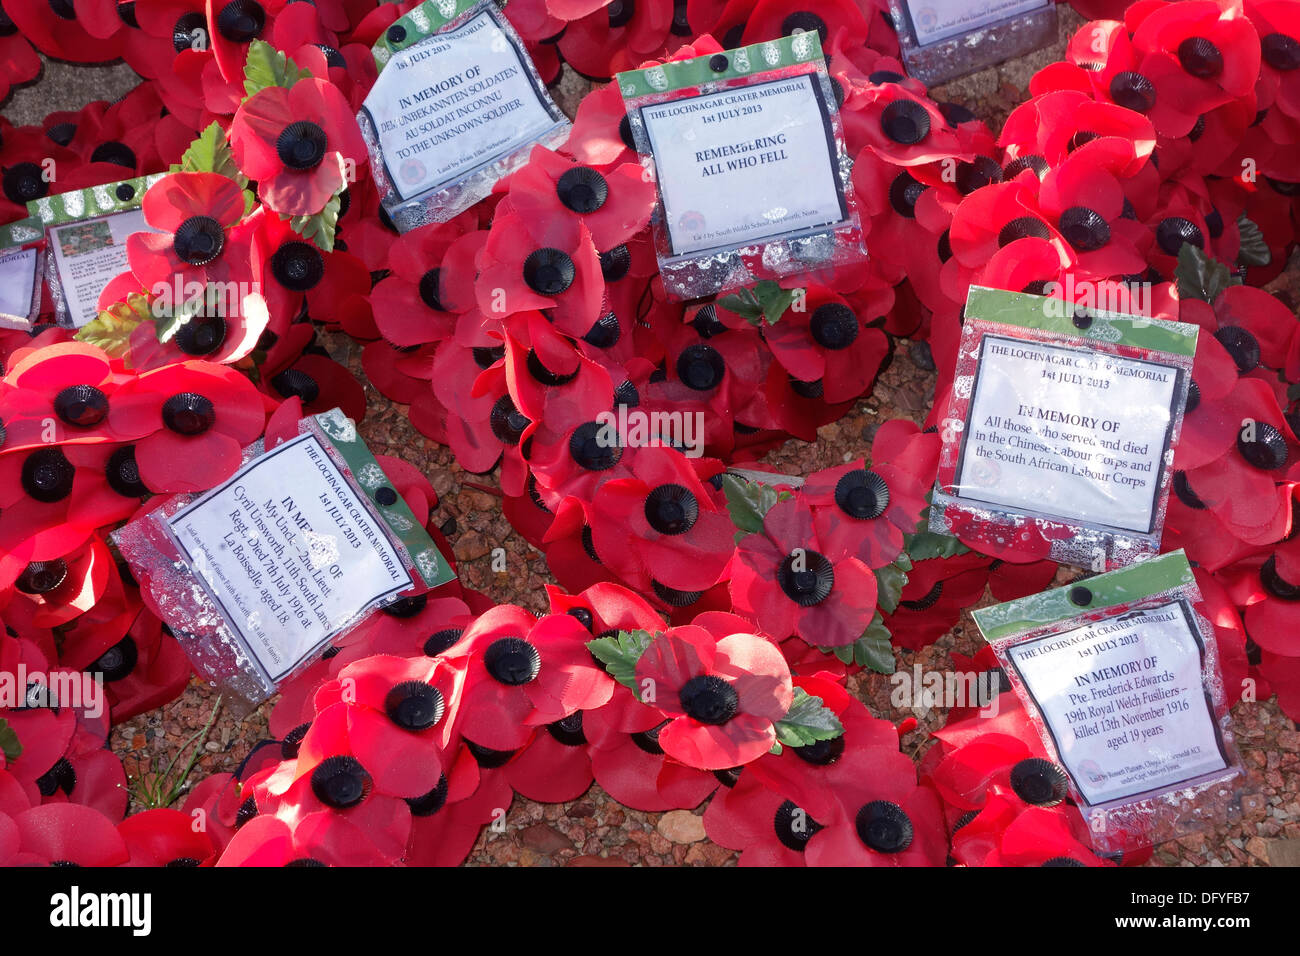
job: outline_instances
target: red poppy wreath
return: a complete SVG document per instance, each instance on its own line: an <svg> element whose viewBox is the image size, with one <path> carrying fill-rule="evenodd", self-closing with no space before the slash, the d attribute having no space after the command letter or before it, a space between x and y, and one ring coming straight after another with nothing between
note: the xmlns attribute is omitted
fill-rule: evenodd
<svg viewBox="0 0 1300 956"><path fill-rule="evenodd" d="M966 297L972 285L1057 296L1068 309L1086 287L1200 329L1162 543L1192 561L1231 702L1247 687L1300 720L1300 507L1300 323L1287 301L1264 291L1295 249L1300 212L1300 6L1290 0L1076 1L1086 22L997 131L908 77L885 1L510 0L502 20L536 66L538 89L571 71L592 81L564 137L525 144L461 213L411 223L401 182L440 175L415 157L379 164L364 117L383 62L435 27L417 3L4 0L0 13L0 95L37 77L39 54L82 63L124 59L141 77L130 95L18 128L0 118L0 219L9 252L45 251L40 209L74 210L58 196L83 190L138 218L81 325L60 324L61 259L49 258L37 312L0 320L0 680L41 675L0 696L0 865L457 865L513 800L574 801L593 784L636 810L702 809L705 832L747 865L1130 865L1149 855L1141 844L1102 854L1024 706L1007 692L995 718L964 706L920 731L910 711L873 712L854 692L947 634L973 605L1040 593L1058 576L1050 527L1033 525L995 545L955 518L950 538L925 531L957 371ZM179 697L192 673L153 579L139 579L110 536L172 498L221 487L260 438L269 449L296 435L299 418L336 408L361 425L379 401L408 407L409 422L500 498L505 518L552 570L540 615L455 581L384 603L279 686L265 742L235 771L208 775L190 787L133 784L106 744L113 727ZM809 32L818 34L867 257L675 302L658 271L657 191L613 76ZM935 375L931 400L805 476L774 473L760 458L792 437L809 442L867 398L901 347ZM432 519L439 500L422 463L378 456L399 497L442 546L456 529ZM77 706L51 689L82 674L101 683L105 707ZM967 675L998 672L988 650L951 664ZM325 352L349 339L350 365ZM241 290L215 309L213 290Z"/></svg>

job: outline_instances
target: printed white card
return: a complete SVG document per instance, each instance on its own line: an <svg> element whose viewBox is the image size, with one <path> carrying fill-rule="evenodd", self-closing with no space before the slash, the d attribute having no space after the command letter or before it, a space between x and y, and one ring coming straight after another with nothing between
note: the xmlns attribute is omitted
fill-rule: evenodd
<svg viewBox="0 0 1300 956"><path fill-rule="evenodd" d="M1218 731L1203 690L1201 648L1183 602L1173 602L1009 646L1008 654L1047 723L1060 758L1085 800L1093 806L1170 787L1226 768Z"/></svg>
<svg viewBox="0 0 1300 956"><path fill-rule="evenodd" d="M28 327L33 317L39 260L37 249L20 249L0 255L0 325Z"/></svg>
<svg viewBox="0 0 1300 956"><path fill-rule="evenodd" d="M557 124L547 109L522 52L507 37L486 11L453 30L441 33L392 56L363 104L376 130L389 178L402 199L407 200L460 177L539 138Z"/></svg>
<svg viewBox="0 0 1300 956"><path fill-rule="evenodd" d="M80 328L97 317L99 296L111 280L128 269L126 239L135 232L152 231L146 223L143 211L136 209L111 215L50 226L46 234L65 299L65 307L74 327Z"/></svg>
<svg viewBox="0 0 1300 956"><path fill-rule="evenodd" d="M244 466L235 475L169 518L172 535L247 648L273 683L280 680L372 604L410 588L413 582L381 522L371 516L317 437L308 433L280 445Z"/></svg>
<svg viewBox="0 0 1300 956"><path fill-rule="evenodd" d="M1081 520L1146 534L1153 524L1164 455L1169 443L1178 370L1167 365L1094 351L988 335L982 339L980 360L966 422L966 431L952 493L957 497L1061 519Z"/></svg>
<svg viewBox="0 0 1300 956"><path fill-rule="evenodd" d="M991 25L1007 18L1045 7L1050 0L904 0L916 35L917 45L923 46Z"/></svg>
<svg viewBox="0 0 1300 956"><path fill-rule="evenodd" d="M840 187L829 120L812 75L805 75L643 107L641 116L650 141L673 256L688 254L841 223L847 215Z"/></svg>

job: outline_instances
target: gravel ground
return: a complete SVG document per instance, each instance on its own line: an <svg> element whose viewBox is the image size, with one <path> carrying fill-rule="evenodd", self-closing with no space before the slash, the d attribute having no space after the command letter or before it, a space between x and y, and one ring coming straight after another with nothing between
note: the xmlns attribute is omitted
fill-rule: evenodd
<svg viewBox="0 0 1300 956"><path fill-rule="evenodd" d="M624 808L595 786L579 801L548 806L516 798L501 828L484 830L469 859L470 864L534 866L593 865L730 865L737 855L706 840L700 818L703 808L658 814ZM405 458L429 475L440 497L437 521L456 521L455 550L465 582L503 602L513 602L537 611L544 610L543 585L552 581L541 555L511 531L496 497L472 486L495 484L494 476L466 476L446 450L417 433L407 420L406 411L369 388L369 411L361 430L373 451ZM1300 733L1272 701L1240 704L1232 710L1248 777L1240 803L1221 827L1158 847L1149 866L1300 865ZM934 378L911 359L909 343L901 343L894 362L869 397L859 402L848 416L821 429L816 444L791 441L766 457L775 470L801 474L864 455L877 424L894 416L922 420L933 398ZM116 728L110 741L134 783L163 771L183 742L205 725L215 704L214 692L196 679L178 700ZM1024 96L1032 72L1061 57L1067 37L1083 20L1071 10L1061 7L1061 32L1055 46L933 89L935 98L964 104L996 129ZM49 62L42 81L15 94L3 111L14 123L38 123L47 110L75 108L93 99L112 99L129 89L135 78L126 67L79 67ZM219 714L188 782L192 785L208 774L236 769L252 747L266 735L267 705L241 721ZM897 652L899 668L949 669L953 652L969 655L977 649L978 633L967 613L949 635L920 652ZM868 674L850 679L850 688L876 714L898 722L909 715L890 706L891 683L884 675ZM919 728L903 739L903 749L918 756L927 745L926 734L944 723L944 711L915 708ZM360 375L359 348L344 336L324 336L329 351ZM1291 303L1300 302L1300 267L1295 260L1275 285ZM586 85L572 74L563 81L558 98L571 114ZM487 555L497 545L507 550L509 571L492 572Z"/></svg>

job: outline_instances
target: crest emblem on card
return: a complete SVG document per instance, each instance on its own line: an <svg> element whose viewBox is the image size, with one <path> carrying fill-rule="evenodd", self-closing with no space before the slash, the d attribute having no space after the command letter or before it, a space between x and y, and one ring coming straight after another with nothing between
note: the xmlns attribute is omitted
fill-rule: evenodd
<svg viewBox="0 0 1300 956"><path fill-rule="evenodd" d="M655 90L663 90L667 88L668 84L666 74L662 67L653 67L648 69L644 72L644 76L647 83Z"/></svg>
<svg viewBox="0 0 1300 956"><path fill-rule="evenodd" d="M428 33L432 31L431 22L425 9L421 6L410 11L408 15L411 21L418 30L422 33ZM440 12L442 12L442 4L439 4Z"/></svg>
<svg viewBox="0 0 1300 956"><path fill-rule="evenodd" d="M966 375L954 377L953 388L954 395L960 398L969 398L972 392L974 376Z"/></svg>
<svg viewBox="0 0 1300 956"><path fill-rule="evenodd" d="M747 49L741 48L734 51L732 58L732 66L738 72L748 72L751 68Z"/></svg>
<svg viewBox="0 0 1300 956"><path fill-rule="evenodd" d="M808 32L804 32L794 36L792 40L792 51L798 60L808 60L812 55L813 48L812 43L812 34Z"/></svg>
<svg viewBox="0 0 1300 956"><path fill-rule="evenodd" d="M329 438L337 442L350 443L357 441L356 425L337 408L316 416L318 422Z"/></svg>
<svg viewBox="0 0 1300 956"><path fill-rule="evenodd" d="M440 14L445 18L449 20L455 15L457 8L456 0L438 0L437 6Z"/></svg>
<svg viewBox="0 0 1300 956"><path fill-rule="evenodd" d="M425 178L426 172L426 167L420 160L411 158L403 161L399 168L399 172L403 182L412 184L421 182Z"/></svg>
<svg viewBox="0 0 1300 956"><path fill-rule="evenodd" d="M430 548L422 551L415 555L414 559L421 574L426 580L432 580L438 575L439 561L436 550Z"/></svg>
<svg viewBox="0 0 1300 956"><path fill-rule="evenodd" d="M761 49L762 54L765 61L769 66L774 66L780 62L781 56L780 49L777 43L769 41L762 44Z"/></svg>
<svg viewBox="0 0 1300 956"><path fill-rule="evenodd" d="M385 482L386 477L382 469L377 463L368 463L359 470L357 477L364 487L368 489L373 489Z"/></svg>
<svg viewBox="0 0 1300 956"><path fill-rule="evenodd" d="M1122 337L1122 332L1111 323L1104 321L1094 321L1093 325L1088 329L1088 338L1109 342L1118 342Z"/></svg>
<svg viewBox="0 0 1300 956"><path fill-rule="evenodd" d="M83 193L79 190L63 194L62 199L64 210L71 216L78 217L85 214L85 206Z"/></svg>

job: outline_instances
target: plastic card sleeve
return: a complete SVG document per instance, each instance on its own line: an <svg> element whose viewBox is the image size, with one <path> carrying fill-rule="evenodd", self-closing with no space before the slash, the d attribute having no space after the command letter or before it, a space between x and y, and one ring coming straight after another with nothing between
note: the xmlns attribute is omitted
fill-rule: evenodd
<svg viewBox="0 0 1300 956"><path fill-rule="evenodd" d="M1196 326L1109 311L1082 309L1058 298L971 287L949 403L941 423L943 444L930 518L930 531L954 535L970 546L992 554L1013 553L1103 571L1159 553L1175 450L1181 430L1197 336Z"/></svg>
<svg viewBox="0 0 1300 956"><path fill-rule="evenodd" d="M144 194L163 174L145 176L38 198L28 203L29 221L40 224L46 236L44 271L58 325L79 329L98 316L98 297L110 281L128 269L127 238L135 232L150 231L141 208Z"/></svg>
<svg viewBox="0 0 1300 956"><path fill-rule="evenodd" d="M834 84L826 71L818 34L811 31L773 41L617 74L634 142L646 171L657 183L654 241L665 292L674 300L700 298L753 283L860 262L866 253Z"/></svg>
<svg viewBox="0 0 1300 956"><path fill-rule="evenodd" d="M567 139L571 123L551 98L519 35L492 0L427 0L394 22L372 48L380 75L357 116L370 155L371 167L382 205L400 232L451 219L488 196L497 182L526 163L534 144L557 148Z"/></svg>
<svg viewBox="0 0 1300 956"><path fill-rule="evenodd" d="M1057 41L1058 17L1054 0L887 0L898 35L900 47L908 73L929 87L1026 54Z"/></svg>
<svg viewBox="0 0 1300 956"><path fill-rule="evenodd" d="M1007 674L1050 758L1066 772L1071 794L1088 823L1097 850L1112 852L1181 837L1220 822L1240 796L1243 771L1235 744L1220 671L1213 625L1193 607L1202 598L1184 553L1179 551L1036 595L974 611L974 619Z"/></svg>
<svg viewBox="0 0 1300 956"><path fill-rule="evenodd" d="M278 685L314 662L330 646L386 603L426 591L455 578L452 569L360 439L354 424L337 409L301 420L298 436L265 451L260 443L245 450L243 466L224 483L200 495L175 495L112 535L139 582L148 607L169 626L201 676L233 698L236 711L245 712L274 693Z"/></svg>

